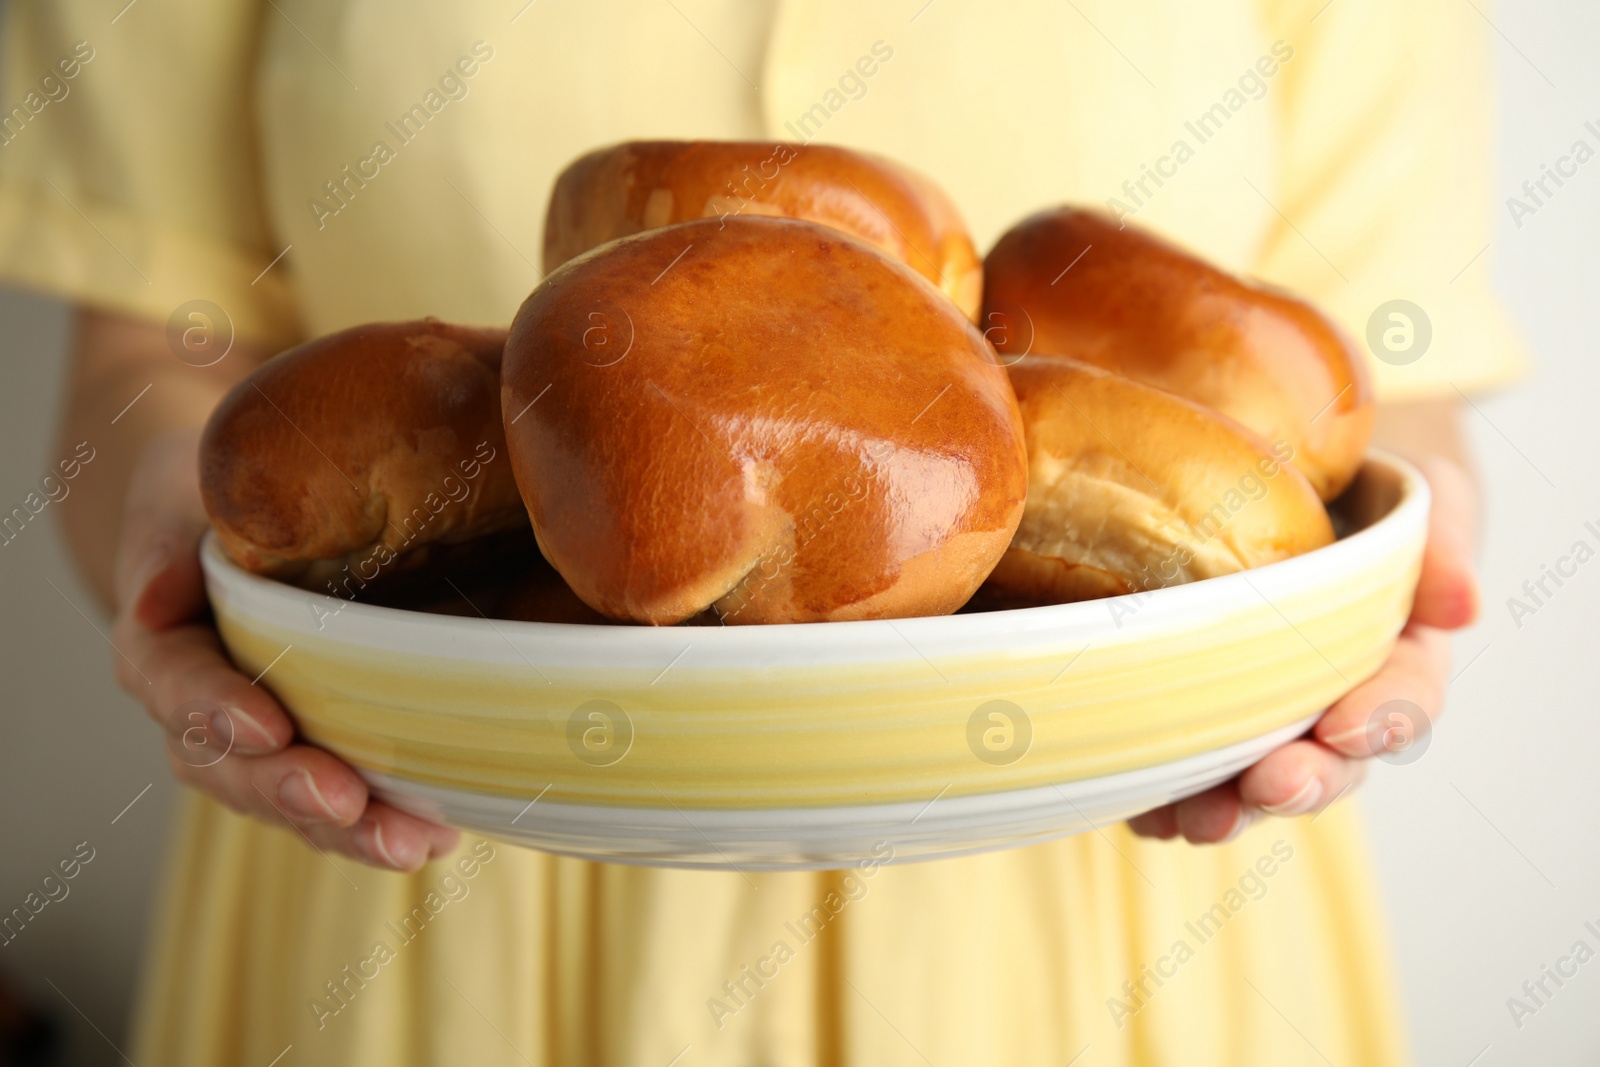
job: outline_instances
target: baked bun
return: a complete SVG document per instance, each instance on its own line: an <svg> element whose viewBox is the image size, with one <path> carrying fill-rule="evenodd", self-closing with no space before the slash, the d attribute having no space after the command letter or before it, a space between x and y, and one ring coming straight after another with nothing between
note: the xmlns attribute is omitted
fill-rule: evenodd
<svg viewBox="0 0 1600 1067"><path fill-rule="evenodd" d="M1013 542L984 587L978 605L990 608L1057 603L1120 595L1232 573L1287 558L1330 543L1334 537L1326 511L1307 480L1260 439L1232 421L1180 397L1073 360L1031 355L1009 369L1026 430L1029 465L1028 503Z"/></svg>
<svg viewBox="0 0 1600 1067"><path fill-rule="evenodd" d="M1155 237L1094 212L1065 208L1035 214L1005 233L986 258L983 327L1006 359L1028 352L1072 357L1184 396L1230 416L1272 443L1282 442L1324 501L1338 495L1360 467L1374 420L1373 398L1364 360L1338 328L1310 305L1281 291L1240 280Z"/></svg>
<svg viewBox="0 0 1600 1067"><path fill-rule="evenodd" d="M225 551L242 568L319 588L332 579L347 598L367 582L420 562L436 548L528 524L506 454L497 392L505 330L465 328L429 320L355 327L293 348L266 363L232 390L213 412L202 437L200 469L203 502Z"/></svg>
<svg viewBox="0 0 1600 1067"><path fill-rule="evenodd" d="M592 152L571 163L556 180L544 228L544 268L548 273L574 257L605 242L655 227L707 217L770 216L803 219L844 231L906 263L937 286L971 319L977 314L982 288L982 265L957 210L942 190L923 176L881 157L833 146L762 142L630 142Z"/></svg>
<svg viewBox="0 0 1600 1067"><path fill-rule="evenodd" d="M964 604L1009 544L1026 496L1026 455L1015 399L991 349L955 306L904 264L853 238L813 223L750 215L684 223L606 244L555 271L520 307L506 347L502 391L509 452L542 551L582 600L609 617L651 624L674 624L712 606L727 623L805 622L949 613Z"/></svg>

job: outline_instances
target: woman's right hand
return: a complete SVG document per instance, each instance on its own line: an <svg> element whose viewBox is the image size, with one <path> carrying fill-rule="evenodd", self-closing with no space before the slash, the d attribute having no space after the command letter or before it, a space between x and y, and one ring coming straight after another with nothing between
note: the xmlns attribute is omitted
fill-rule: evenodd
<svg viewBox="0 0 1600 1067"><path fill-rule="evenodd" d="M270 678L252 680L234 670L211 620L198 553L208 523L200 500L197 430L173 430L153 439L140 455L132 475L116 557L114 641L118 682L165 731L171 769L179 781L202 791L233 809L272 824L291 826L312 845L390 870L412 870L456 844L456 830L423 821L370 798L365 783L350 766L324 750L296 740L293 722L266 688Z"/></svg>

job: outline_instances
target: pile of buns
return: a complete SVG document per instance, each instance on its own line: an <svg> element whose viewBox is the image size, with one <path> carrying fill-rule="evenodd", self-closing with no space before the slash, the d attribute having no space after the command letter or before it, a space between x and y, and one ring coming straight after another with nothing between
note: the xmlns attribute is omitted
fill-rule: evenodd
<svg viewBox="0 0 1600 1067"><path fill-rule="evenodd" d="M1289 294L1238 279L1167 243L1089 211L1056 208L1019 222L981 262L952 202L930 180L877 156L819 145L655 141L604 148L572 163L556 182L545 223L545 277L505 329L453 326L432 319L356 327L303 344L267 362L218 405L201 442L203 498L222 547L239 566L337 597L550 622L767 623L889 618L1040 605L1139 592L1244 570L1326 545L1334 538L1326 507L1359 469L1374 411L1361 357L1331 321Z"/></svg>

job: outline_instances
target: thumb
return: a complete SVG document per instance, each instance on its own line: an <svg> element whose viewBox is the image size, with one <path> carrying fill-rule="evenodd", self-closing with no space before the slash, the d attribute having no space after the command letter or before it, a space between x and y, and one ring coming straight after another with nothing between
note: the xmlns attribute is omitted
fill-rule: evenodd
<svg viewBox="0 0 1600 1067"><path fill-rule="evenodd" d="M1476 490L1464 470L1449 461L1435 459L1420 464L1431 489L1433 501L1425 550L1412 613L1413 622L1444 629L1454 629L1468 625L1478 616L1479 589L1473 563L1477 516Z"/></svg>
<svg viewBox="0 0 1600 1067"><path fill-rule="evenodd" d="M131 478L119 543L115 576L118 612L129 614L138 625L151 630L164 630L195 618L207 609L198 550L207 522L199 491L197 429L180 429L158 436L146 446Z"/></svg>

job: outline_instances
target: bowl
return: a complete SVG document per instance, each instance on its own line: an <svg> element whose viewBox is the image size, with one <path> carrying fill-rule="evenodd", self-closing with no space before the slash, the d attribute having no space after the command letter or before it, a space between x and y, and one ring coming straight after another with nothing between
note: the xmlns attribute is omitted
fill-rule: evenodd
<svg viewBox="0 0 1600 1067"><path fill-rule="evenodd" d="M1323 708L1378 669L1408 615L1425 539L1430 494L1418 472L1397 458L1375 451L1333 512L1344 536L1326 548L1243 573L1113 599L988 613L821 624L665 628L544 624L438 615L353 603L252 575L233 565L209 537L201 554L219 629L236 663L276 693L307 738L354 765L381 799L419 816L548 851L602 861L742 870L846 867L866 857L920 860L1033 843L1114 822L1211 787L1307 729Z"/></svg>

